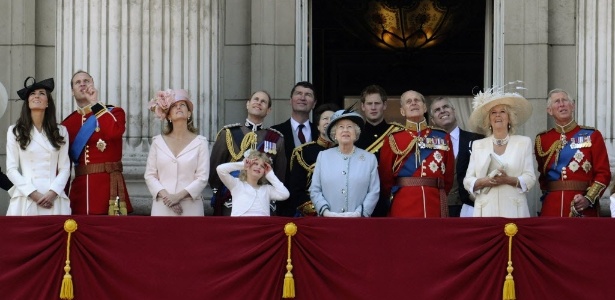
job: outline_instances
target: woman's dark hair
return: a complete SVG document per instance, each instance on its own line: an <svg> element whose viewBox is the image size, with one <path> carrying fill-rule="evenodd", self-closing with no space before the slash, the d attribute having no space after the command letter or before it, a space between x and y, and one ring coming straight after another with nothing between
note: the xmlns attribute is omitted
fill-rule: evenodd
<svg viewBox="0 0 615 300"><path fill-rule="evenodd" d="M331 111L335 112L340 109L338 105L334 103L326 103L317 107L313 112L313 122L317 124L320 120L321 115L326 111Z"/></svg>
<svg viewBox="0 0 615 300"><path fill-rule="evenodd" d="M45 109L43 121L43 129L51 144L56 149L58 149L67 142L64 139L60 134L56 118L56 110L54 101L50 91L46 90L48 102L48 107ZM13 130L13 133L16 137L21 149L25 150L32 138L30 134L33 127L33 122L29 105L29 100L24 100L20 115Z"/></svg>

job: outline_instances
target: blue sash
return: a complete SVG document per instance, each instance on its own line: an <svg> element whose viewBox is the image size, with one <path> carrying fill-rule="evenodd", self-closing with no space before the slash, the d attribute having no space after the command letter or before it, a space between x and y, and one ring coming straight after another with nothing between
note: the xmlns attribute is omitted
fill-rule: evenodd
<svg viewBox="0 0 615 300"><path fill-rule="evenodd" d="M76 165L78 165L78 160L87 142L95 131L97 127L97 118L93 113L84 123L77 134L74 141L69 147L69 156L72 162ZM108 110L110 111L115 107L109 107Z"/></svg>
<svg viewBox="0 0 615 300"><path fill-rule="evenodd" d="M568 139L566 144L560 152L558 160L554 162L551 168L547 171L547 175L546 177L548 181L556 181L561 179L561 170L570 163L576 153L577 149L571 148L571 143ZM582 136L588 136L592 134L594 130L588 129L582 129L574 135L572 139Z"/></svg>

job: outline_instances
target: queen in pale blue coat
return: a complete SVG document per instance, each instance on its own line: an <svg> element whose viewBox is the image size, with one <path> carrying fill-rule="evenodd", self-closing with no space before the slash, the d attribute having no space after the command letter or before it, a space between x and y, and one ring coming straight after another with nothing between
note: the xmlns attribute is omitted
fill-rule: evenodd
<svg viewBox="0 0 615 300"><path fill-rule="evenodd" d="M316 210L320 216L331 217L370 217L379 198L380 184L377 168L378 163L375 155L353 145L360 135L360 129L364 124L363 118L355 112L341 110L336 112L327 128L328 138L338 145L338 146L320 152L317 159L310 188L310 196Z"/></svg>

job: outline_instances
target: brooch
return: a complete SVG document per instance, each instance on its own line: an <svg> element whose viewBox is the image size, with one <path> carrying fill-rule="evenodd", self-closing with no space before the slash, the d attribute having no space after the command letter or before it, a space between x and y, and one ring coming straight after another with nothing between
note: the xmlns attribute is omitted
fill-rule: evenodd
<svg viewBox="0 0 615 300"><path fill-rule="evenodd" d="M106 142L104 140L100 139L99 139L96 144L96 147L103 153L106 148Z"/></svg>

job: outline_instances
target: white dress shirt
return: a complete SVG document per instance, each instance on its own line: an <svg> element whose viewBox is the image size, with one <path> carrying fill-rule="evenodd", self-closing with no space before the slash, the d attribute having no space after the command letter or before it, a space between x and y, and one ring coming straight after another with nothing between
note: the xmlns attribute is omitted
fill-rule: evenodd
<svg viewBox="0 0 615 300"><path fill-rule="evenodd" d="M311 134L311 129L310 125L309 120L304 122L304 123L300 123L295 120L291 117L290 119L291 125L293 132L294 145L297 147L302 144L299 139L298 136L299 124L303 124L304 126L302 130L304 134L306 143L312 141Z"/></svg>

